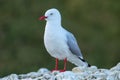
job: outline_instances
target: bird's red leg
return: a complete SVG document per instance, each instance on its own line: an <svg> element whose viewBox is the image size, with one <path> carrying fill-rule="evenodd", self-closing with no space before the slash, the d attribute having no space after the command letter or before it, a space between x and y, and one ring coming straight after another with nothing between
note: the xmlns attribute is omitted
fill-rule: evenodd
<svg viewBox="0 0 120 80"><path fill-rule="evenodd" d="M66 57L64 60L64 69L62 70L59 71L62 72L66 71L67 59Z"/></svg>
<svg viewBox="0 0 120 80"><path fill-rule="evenodd" d="M58 59L56 58L55 70L58 70Z"/></svg>
<svg viewBox="0 0 120 80"><path fill-rule="evenodd" d="M64 70L66 71L67 62L67 58L65 58L64 61Z"/></svg>
<svg viewBox="0 0 120 80"><path fill-rule="evenodd" d="M55 69L51 70L54 71L58 70L58 59L56 57Z"/></svg>

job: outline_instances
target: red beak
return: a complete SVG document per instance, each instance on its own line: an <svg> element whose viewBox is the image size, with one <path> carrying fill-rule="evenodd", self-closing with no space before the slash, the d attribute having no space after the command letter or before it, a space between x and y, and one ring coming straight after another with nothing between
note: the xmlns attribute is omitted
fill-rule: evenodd
<svg viewBox="0 0 120 80"><path fill-rule="evenodd" d="M44 20L48 17L45 16L42 16L38 19L40 20Z"/></svg>

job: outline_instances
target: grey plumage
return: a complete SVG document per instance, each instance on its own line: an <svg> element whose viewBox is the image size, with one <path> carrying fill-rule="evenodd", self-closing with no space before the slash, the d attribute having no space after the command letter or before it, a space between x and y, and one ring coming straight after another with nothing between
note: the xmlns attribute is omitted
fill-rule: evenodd
<svg viewBox="0 0 120 80"><path fill-rule="evenodd" d="M73 34L69 32L68 33L67 35L66 33L67 39L67 43L69 48L72 53L78 57L81 57L83 59L80 48L79 47L75 38Z"/></svg>
<svg viewBox="0 0 120 80"><path fill-rule="evenodd" d="M67 42L69 49L71 52L73 54L79 58L79 59L89 65L88 66L89 68L90 66L91 65L87 63L83 58L81 51L79 47L76 39L73 34L67 31L67 35L66 33L67 38Z"/></svg>

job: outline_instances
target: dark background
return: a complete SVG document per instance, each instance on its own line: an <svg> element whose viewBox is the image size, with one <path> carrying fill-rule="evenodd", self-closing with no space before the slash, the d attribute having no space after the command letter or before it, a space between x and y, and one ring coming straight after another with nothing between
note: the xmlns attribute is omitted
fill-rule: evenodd
<svg viewBox="0 0 120 80"><path fill-rule="evenodd" d="M109 68L117 64L120 60L120 6L120 0L0 0L0 77L2 77L12 73L18 73L16 74L27 73L32 71L36 71L40 68L44 67L49 69L50 70L54 68L54 58L51 57L47 52L44 46L43 39L45 25L45 21L39 21L38 18L43 15L46 10L52 8L58 8L62 15L62 23L64 27L65 28L73 33L77 39L78 43L79 44L84 57L91 65L95 65L100 68ZM75 66L70 63L68 65L68 70L70 70ZM61 60L60 64L60 68L63 68L63 63Z"/></svg>

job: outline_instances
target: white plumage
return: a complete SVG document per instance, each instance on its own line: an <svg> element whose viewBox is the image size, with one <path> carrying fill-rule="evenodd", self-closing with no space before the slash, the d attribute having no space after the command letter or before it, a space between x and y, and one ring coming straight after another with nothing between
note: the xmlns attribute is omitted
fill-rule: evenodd
<svg viewBox="0 0 120 80"><path fill-rule="evenodd" d="M44 41L45 47L50 55L55 58L62 60L66 58L67 58L67 60L71 62L77 66L88 66L88 63L84 60L78 45L76 40L73 34L64 29L61 25L61 17L60 12L56 9L50 9L46 11L44 16L43 16L39 19L41 20L45 19L47 21L46 23L44 35Z"/></svg>

